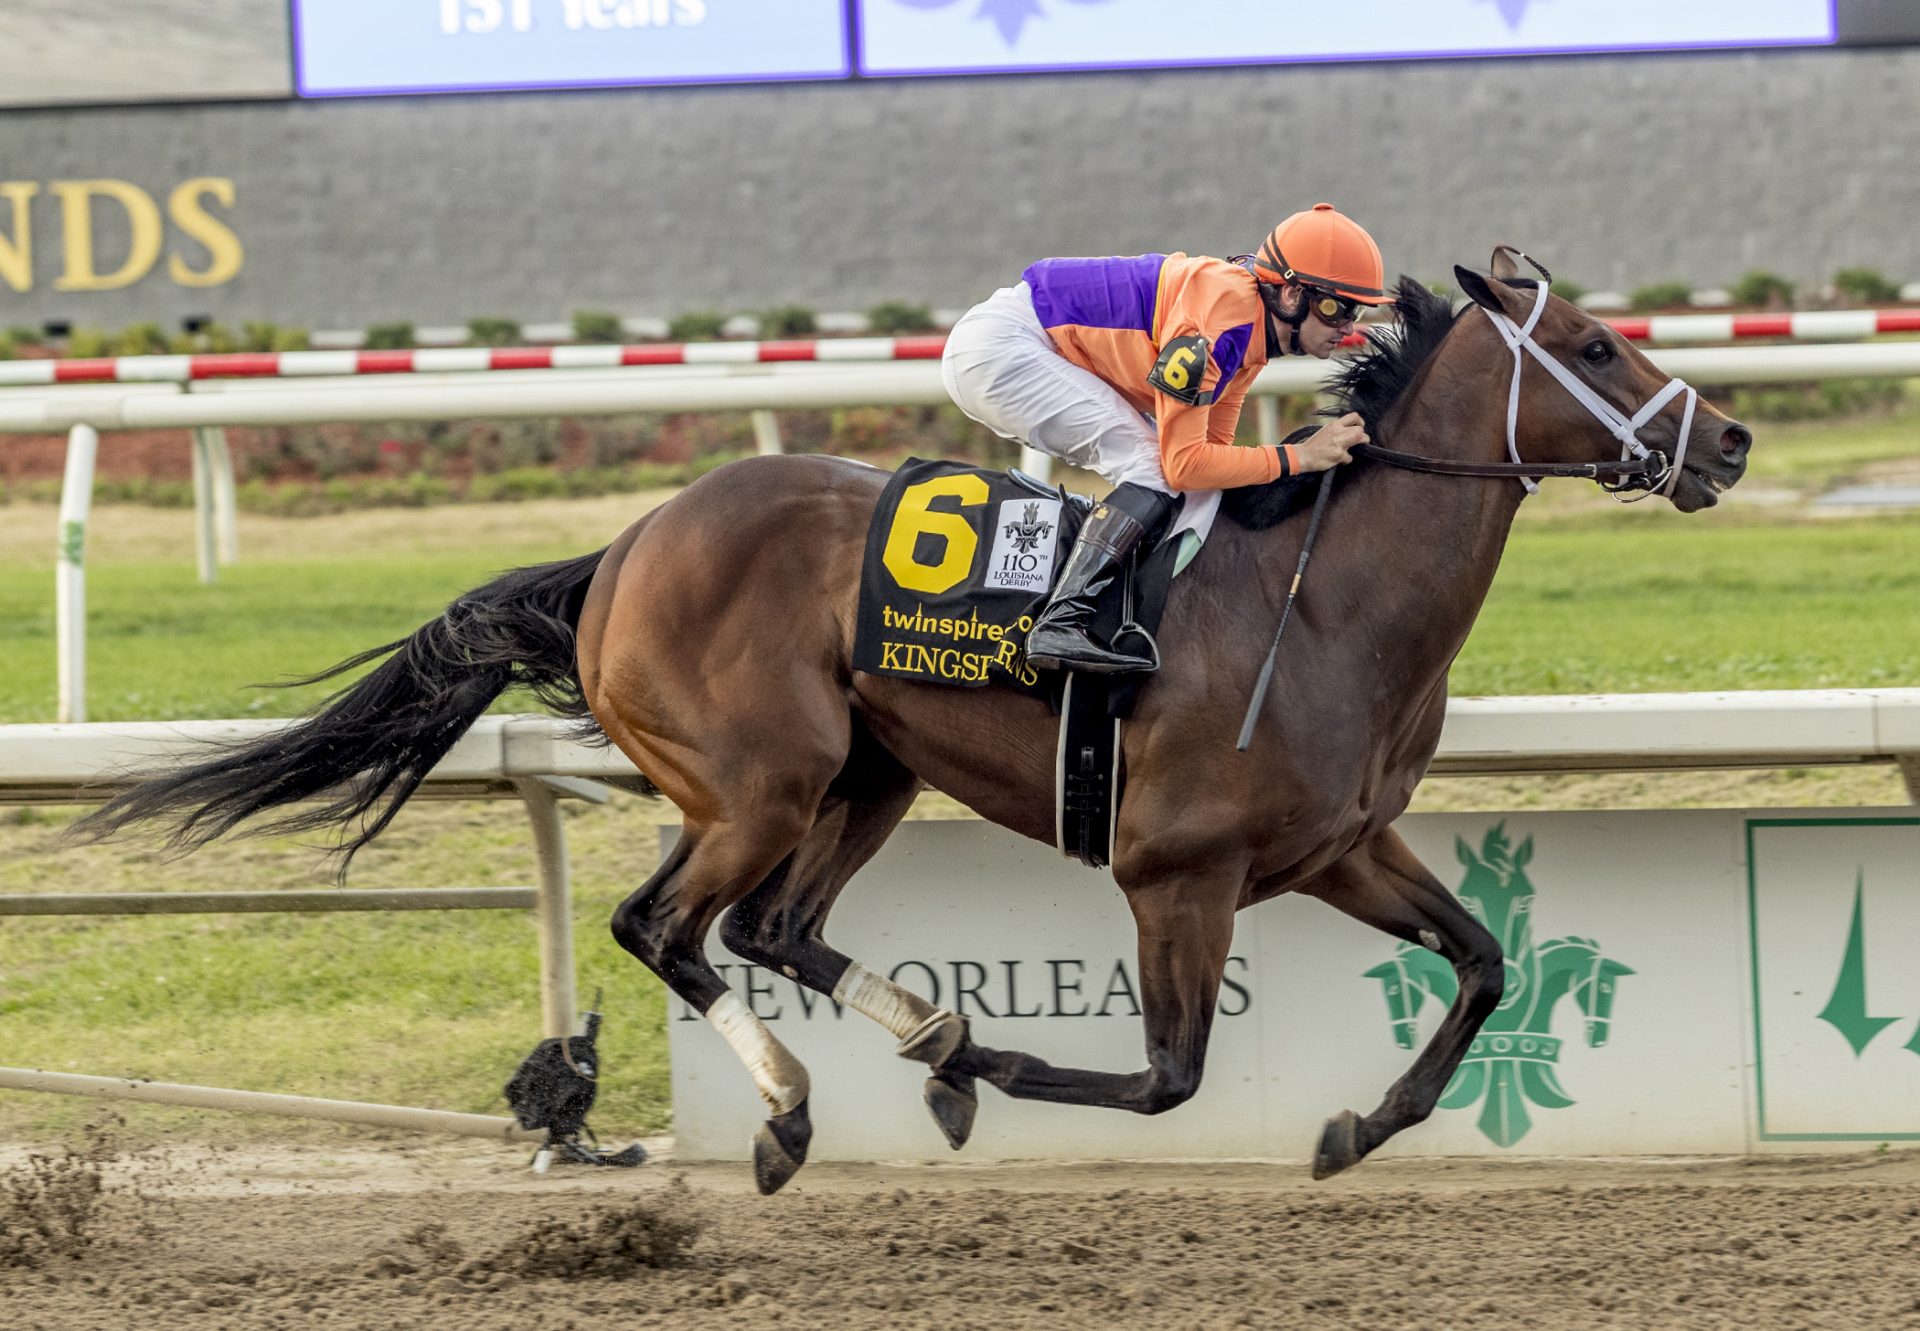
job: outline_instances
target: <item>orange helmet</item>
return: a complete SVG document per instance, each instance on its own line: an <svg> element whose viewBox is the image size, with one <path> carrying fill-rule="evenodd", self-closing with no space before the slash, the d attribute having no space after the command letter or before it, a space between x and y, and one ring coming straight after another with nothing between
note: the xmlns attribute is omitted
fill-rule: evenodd
<svg viewBox="0 0 1920 1331"><path fill-rule="evenodd" d="M1384 289L1384 263L1378 246L1364 229L1326 202L1290 216L1273 229L1255 256L1252 267L1256 278L1269 283L1293 282L1323 288L1363 305L1392 304Z"/></svg>

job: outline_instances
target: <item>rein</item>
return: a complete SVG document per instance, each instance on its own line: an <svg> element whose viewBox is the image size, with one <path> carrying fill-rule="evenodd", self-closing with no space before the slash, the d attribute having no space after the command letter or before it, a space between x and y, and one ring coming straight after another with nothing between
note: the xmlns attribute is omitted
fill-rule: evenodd
<svg viewBox="0 0 1920 1331"><path fill-rule="evenodd" d="M1434 458L1394 450L1372 444L1358 444L1348 450L1352 456L1407 470L1450 476L1589 479L1603 482L1610 479L1635 480L1650 475L1656 465L1651 461L1636 460L1617 462L1566 463L1476 463Z"/></svg>

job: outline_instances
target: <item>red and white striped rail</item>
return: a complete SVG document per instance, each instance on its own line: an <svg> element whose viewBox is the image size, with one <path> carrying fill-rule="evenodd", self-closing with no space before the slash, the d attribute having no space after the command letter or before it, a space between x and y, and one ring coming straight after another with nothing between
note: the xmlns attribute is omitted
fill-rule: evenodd
<svg viewBox="0 0 1920 1331"><path fill-rule="evenodd" d="M937 335L654 344L175 355L85 359L0 361L0 387L82 383L179 382L226 378L276 378L799 362L873 362L939 359L946 337ZM1691 314L1609 319L1609 323L1629 340L1654 344L1716 343L1753 339L1852 341L1890 334L1920 333L1920 309L1811 311L1777 314ZM1360 346L1364 339L1356 333L1344 345Z"/></svg>
<svg viewBox="0 0 1920 1331"><path fill-rule="evenodd" d="M174 355L0 362L0 386L117 382L182 382L222 378L279 378L522 370L593 369L645 366L712 365L799 362L872 362L939 359L946 340L942 334L913 337L566 346Z"/></svg>

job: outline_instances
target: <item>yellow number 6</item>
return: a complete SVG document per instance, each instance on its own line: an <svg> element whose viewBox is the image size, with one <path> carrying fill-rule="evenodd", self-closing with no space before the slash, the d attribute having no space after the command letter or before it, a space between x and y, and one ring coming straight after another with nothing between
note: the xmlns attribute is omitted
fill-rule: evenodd
<svg viewBox="0 0 1920 1331"><path fill-rule="evenodd" d="M1168 359L1163 375L1168 386L1177 390L1184 390L1190 384L1190 367L1198 354L1191 348L1182 348Z"/></svg>
<svg viewBox="0 0 1920 1331"><path fill-rule="evenodd" d="M967 506L985 504L990 492L986 481L977 475L964 474L933 478L910 486L903 492L885 544L882 562L902 589L936 595L948 591L969 575L978 546L978 535L960 514L930 511L929 505L933 499L951 495ZM915 557L916 545L922 533L945 539L945 552L936 564L921 563Z"/></svg>

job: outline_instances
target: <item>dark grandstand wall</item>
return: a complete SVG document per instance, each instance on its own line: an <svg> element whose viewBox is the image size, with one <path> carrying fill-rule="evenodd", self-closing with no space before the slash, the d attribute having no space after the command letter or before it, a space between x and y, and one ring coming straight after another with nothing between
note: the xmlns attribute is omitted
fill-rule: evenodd
<svg viewBox="0 0 1920 1331"><path fill-rule="evenodd" d="M441 324L489 313L545 322L588 307L635 315L793 303L847 310L898 297L954 307L978 298L1041 254L1244 249L1285 212L1328 198L1372 227L1394 268L1441 279L1455 260L1483 263L1494 241L1517 242L1583 286L1625 288L1666 278L1716 286L1758 266L1816 283L1843 266L1868 265L1901 282L1920 279L1920 49L1575 58L504 96L0 112L0 327L57 318L104 325L198 314L346 328L394 318ZM117 288L79 290L66 214L87 196L55 181L124 181L152 200L160 247L145 271ZM128 252L127 203L96 194L91 205L94 286L119 273ZM232 232L245 252L234 275L209 286L182 285L223 275L201 213ZM232 181L231 208L213 185L168 208L183 181Z"/></svg>

